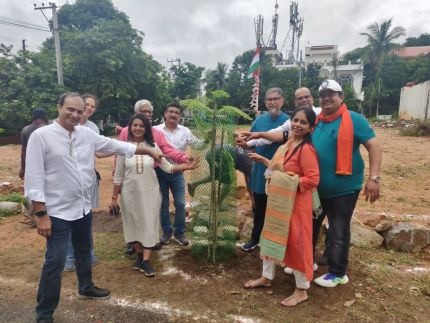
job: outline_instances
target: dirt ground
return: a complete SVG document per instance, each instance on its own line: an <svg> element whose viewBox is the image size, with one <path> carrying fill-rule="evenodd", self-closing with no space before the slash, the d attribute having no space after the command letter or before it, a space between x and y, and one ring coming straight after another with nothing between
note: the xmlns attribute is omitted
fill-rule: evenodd
<svg viewBox="0 0 430 323"><path fill-rule="evenodd" d="M121 218L113 218L106 211L112 192L111 175L112 159L97 160L97 167L102 176L101 193L101 208L95 212L94 225L95 250L100 262L94 267L93 276L97 285L111 289L113 297L108 301L80 301L75 297L76 279L75 273L64 273L63 278L62 298L54 317L56 322L169 322L189 321L204 322L351 322L392 322L407 321L430 322L430 250L415 254L400 253L386 250L382 247L371 249L351 247L349 272L350 283L333 289L324 289L312 284L309 293L309 299L295 308L285 309L279 303L294 290L294 279L278 269L273 287L267 290L243 290L243 281L260 276L262 266L257 252L245 253L237 249L234 257L222 264L216 265L192 258L189 247L183 248L173 242L153 254L153 261L157 274L155 279L148 279L142 274L131 270L132 259L124 254ZM356 209L356 217L372 226L385 217L398 221L415 221L430 226L430 138L401 137L396 129L375 129L383 150L382 179L382 198L376 203L370 206L361 197ZM38 281L44 253L44 242L34 229L23 223L23 215L0 218L0 322L32 322ZM0 182L10 182L13 188L0 188L0 195L12 191L22 191L23 182L18 178L20 146L11 145L0 147ZM249 214L250 205L244 186L243 177L238 175L238 214ZM320 267L314 276L322 275L327 268Z"/></svg>

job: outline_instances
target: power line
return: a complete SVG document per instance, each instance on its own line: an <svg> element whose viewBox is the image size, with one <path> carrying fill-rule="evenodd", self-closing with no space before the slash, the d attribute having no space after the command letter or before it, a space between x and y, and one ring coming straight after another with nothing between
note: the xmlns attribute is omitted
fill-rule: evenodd
<svg viewBox="0 0 430 323"><path fill-rule="evenodd" d="M45 27L43 26L34 24L24 21L19 20L12 18L1 16L0 15L0 19L2 18L8 20L9 20L13 23L18 23L27 25L32 27L43 28Z"/></svg>
<svg viewBox="0 0 430 323"><path fill-rule="evenodd" d="M21 24L5 21L0 19L0 24L12 26L24 28L28 29L37 30L41 31L50 32L50 30L39 28L29 26Z"/></svg>

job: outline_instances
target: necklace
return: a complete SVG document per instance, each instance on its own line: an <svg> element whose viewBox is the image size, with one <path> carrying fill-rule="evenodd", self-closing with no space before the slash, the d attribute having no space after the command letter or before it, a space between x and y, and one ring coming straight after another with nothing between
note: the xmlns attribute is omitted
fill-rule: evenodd
<svg viewBox="0 0 430 323"><path fill-rule="evenodd" d="M144 168L143 155L135 155L136 165L136 173L138 174L142 174L144 170ZM137 145L139 147L141 146L139 142Z"/></svg>

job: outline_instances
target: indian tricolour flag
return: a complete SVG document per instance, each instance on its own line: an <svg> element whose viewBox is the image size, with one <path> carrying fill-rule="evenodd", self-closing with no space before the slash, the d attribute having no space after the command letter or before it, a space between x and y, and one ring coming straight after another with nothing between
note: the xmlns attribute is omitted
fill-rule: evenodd
<svg viewBox="0 0 430 323"><path fill-rule="evenodd" d="M252 61L248 71L248 78L252 78L258 75L259 73L259 64L260 66L259 58L260 50L258 46L256 49L256 51Z"/></svg>

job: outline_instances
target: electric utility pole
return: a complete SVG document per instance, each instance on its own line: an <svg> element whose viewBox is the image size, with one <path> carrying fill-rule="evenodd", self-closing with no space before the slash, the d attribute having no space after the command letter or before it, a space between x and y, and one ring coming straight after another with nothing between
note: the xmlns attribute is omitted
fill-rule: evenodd
<svg viewBox="0 0 430 323"><path fill-rule="evenodd" d="M181 66L181 59L177 58L175 59L167 59L167 62L172 64L172 65L176 62L177 62L179 67Z"/></svg>
<svg viewBox="0 0 430 323"><path fill-rule="evenodd" d="M45 9L52 9L52 27L50 24L50 27L53 33L55 47L56 61L57 72L58 84L64 85L63 76L62 58L61 53L60 40L58 20L57 13L57 7L55 3L49 2L49 6L45 6L42 2L42 7L38 7L34 3L34 10L40 10L47 20L48 20L45 15L43 11Z"/></svg>

